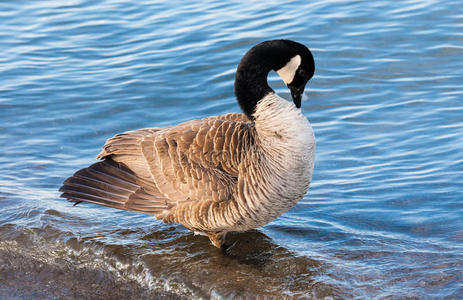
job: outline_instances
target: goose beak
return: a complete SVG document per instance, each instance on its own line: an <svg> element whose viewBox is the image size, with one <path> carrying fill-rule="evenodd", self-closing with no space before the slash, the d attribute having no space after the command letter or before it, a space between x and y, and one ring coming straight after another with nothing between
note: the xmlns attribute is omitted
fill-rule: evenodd
<svg viewBox="0 0 463 300"><path fill-rule="evenodd" d="M304 92L304 87L300 88L295 87L295 86L290 85L287 87L289 87L293 101L296 107L298 108L302 107L301 106L302 93Z"/></svg>

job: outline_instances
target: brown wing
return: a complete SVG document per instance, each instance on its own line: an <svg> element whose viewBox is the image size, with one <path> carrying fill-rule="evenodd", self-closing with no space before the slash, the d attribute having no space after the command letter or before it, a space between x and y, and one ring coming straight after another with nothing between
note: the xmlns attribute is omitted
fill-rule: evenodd
<svg viewBox="0 0 463 300"><path fill-rule="evenodd" d="M249 118L244 114L240 113L230 113L228 114L221 115L217 116L211 117L208 118L215 119L226 120L230 121L241 122L249 122Z"/></svg>
<svg viewBox="0 0 463 300"><path fill-rule="evenodd" d="M131 183L135 182L139 189L131 192L142 196L133 196L136 201L121 203L117 204L117 208L142 211L141 206L146 205L151 201L155 213L159 212L163 214L172 207L187 201L224 201L232 198L232 192L237 180L239 162L249 142L249 130L252 125L243 114L229 114L222 116L190 121L174 127L162 128L151 128L132 131L117 135L107 141L97 158L110 158L130 170L135 179L131 179ZM97 202L97 199L73 198L65 181L62 189L64 197L77 201ZM114 201L107 201L113 195L105 194L100 204L115 207ZM80 171L66 182L76 181L73 177L81 178L77 175ZM75 195L77 188L74 186L73 191ZM111 182L116 186L117 182Z"/></svg>
<svg viewBox="0 0 463 300"><path fill-rule="evenodd" d="M133 172L124 165L116 162L109 158L78 171L72 176L65 180L60 190L62 192L61 196L77 204L83 201L107 206L122 209L152 214L156 214L171 208L166 199L162 198L153 184L141 182Z"/></svg>

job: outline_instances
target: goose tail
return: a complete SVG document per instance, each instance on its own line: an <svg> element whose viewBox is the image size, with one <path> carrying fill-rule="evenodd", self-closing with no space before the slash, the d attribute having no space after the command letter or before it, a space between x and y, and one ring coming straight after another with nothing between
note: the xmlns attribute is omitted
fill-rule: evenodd
<svg viewBox="0 0 463 300"><path fill-rule="evenodd" d="M59 191L62 193L60 196L67 199L76 205L82 202L88 202L114 208L145 213L152 214L157 214L169 208L165 199L160 199L156 194L155 188L151 188L144 183L140 183L140 179L124 164L116 162L109 157L104 160L82 169L78 171L73 175L65 180Z"/></svg>

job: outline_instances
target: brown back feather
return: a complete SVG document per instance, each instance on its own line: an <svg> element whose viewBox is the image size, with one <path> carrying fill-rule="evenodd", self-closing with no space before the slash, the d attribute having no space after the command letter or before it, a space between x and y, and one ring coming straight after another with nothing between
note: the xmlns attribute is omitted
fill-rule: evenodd
<svg viewBox="0 0 463 300"><path fill-rule="evenodd" d="M232 199L234 188L237 183L239 164L249 144L249 132L253 125L245 115L236 113L185 122L174 127L156 128L149 128L126 132L108 139L98 157L106 159L79 171L65 181L62 188L62 196L74 202L86 201L116 208L151 213L164 217L167 211L181 203L196 202L219 202Z"/></svg>

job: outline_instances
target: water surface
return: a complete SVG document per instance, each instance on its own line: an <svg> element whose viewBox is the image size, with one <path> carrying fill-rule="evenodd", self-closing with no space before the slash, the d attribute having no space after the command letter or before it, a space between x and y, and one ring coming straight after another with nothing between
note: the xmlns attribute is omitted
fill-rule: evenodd
<svg viewBox="0 0 463 300"><path fill-rule="evenodd" d="M0 7L0 270L0 298L145 298L158 297L191 298L265 296L304 298L438 298L457 299L463 297L463 15L461 1L271 1L247 3L215 0L192 3L176 1L76 1L1 2ZM239 111L233 93L234 72L242 54L259 41L284 37L302 42L313 50L317 71L307 88L302 110L312 124L317 138L316 167L310 191L294 208L275 221L255 231L231 235L229 241L239 241L227 256L213 247L205 237L195 236L181 226L163 224L151 216L85 204L74 207L59 197L58 189L64 179L80 168L92 164L106 139L117 133L149 126L164 126L207 116ZM284 85L273 72L269 82L281 96L291 98Z"/></svg>

